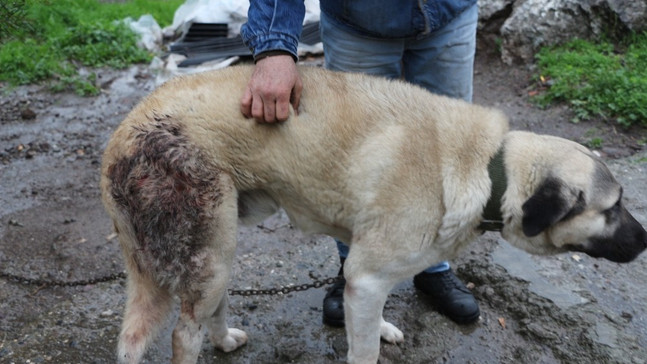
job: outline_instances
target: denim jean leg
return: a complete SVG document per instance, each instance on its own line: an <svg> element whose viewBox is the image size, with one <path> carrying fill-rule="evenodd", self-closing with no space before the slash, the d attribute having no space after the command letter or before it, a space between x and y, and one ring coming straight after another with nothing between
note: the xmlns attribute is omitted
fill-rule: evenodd
<svg viewBox="0 0 647 364"><path fill-rule="evenodd" d="M351 33L341 28L327 18L325 14L321 12L320 21L320 31L324 49L325 68L333 70L348 72L358 72L390 78L399 78L401 74L401 59L404 45L402 40L384 40L365 37Z"/></svg>
<svg viewBox="0 0 647 364"><path fill-rule="evenodd" d="M349 246L347 245L343 242L339 240L335 239L340 259L344 260L348 257L349 251Z"/></svg>
<svg viewBox="0 0 647 364"><path fill-rule="evenodd" d="M403 58L404 76L407 81L423 87L434 93L465 100L471 103L473 90L473 72L476 38L476 30L478 18L478 6L475 5L465 11L444 27L424 38L407 40Z"/></svg>
<svg viewBox="0 0 647 364"><path fill-rule="evenodd" d="M425 273L437 273L446 271L450 269L450 264L448 261L444 261L436 265L430 267L424 270Z"/></svg>

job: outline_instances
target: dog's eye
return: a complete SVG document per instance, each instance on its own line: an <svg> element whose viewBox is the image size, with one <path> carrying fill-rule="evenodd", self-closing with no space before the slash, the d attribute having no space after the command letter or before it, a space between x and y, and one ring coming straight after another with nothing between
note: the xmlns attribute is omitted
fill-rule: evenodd
<svg viewBox="0 0 647 364"><path fill-rule="evenodd" d="M608 215L615 214L619 212L622 206L622 201L620 197L615 204L611 207L609 209L605 210L605 213Z"/></svg>
<svg viewBox="0 0 647 364"><path fill-rule="evenodd" d="M620 209L622 205L622 200L620 197L616 202L612 208L613 209Z"/></svg>

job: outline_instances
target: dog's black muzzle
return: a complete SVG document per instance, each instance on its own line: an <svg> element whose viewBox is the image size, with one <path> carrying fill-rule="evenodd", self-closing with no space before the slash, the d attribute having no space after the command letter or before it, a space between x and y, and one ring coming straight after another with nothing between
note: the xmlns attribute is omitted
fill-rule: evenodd
<svg viewBox="0 0 647 364"><path fill-rule="evenodd" d="M608 237L590 238L588 243L581 245L571 245L567 247L570 250L579 251L596 258L604 258L614 262L623 263L629 262L633 260L647 248L647 232L635 219L631 214L625 210L622 215L621 223L612 236Z"/></svg>

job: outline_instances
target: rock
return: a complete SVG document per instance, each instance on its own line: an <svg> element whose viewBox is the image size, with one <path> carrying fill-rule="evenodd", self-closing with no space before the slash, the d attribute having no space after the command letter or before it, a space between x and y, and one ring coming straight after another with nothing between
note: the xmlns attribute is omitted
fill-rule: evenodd
<svg viewBox="0 0 647 364"><path fill-rule="evenodd" d="M479 20L479 32L484 33L496 32L502 60L509 64L516 62L531 62L536 52L543 46L554 45L576 38L596 40L607 33L616 34L623 34L629 31L641 32L647 29L647 0L626 1L622 0L479 0L480 11Z"/></svg>
<svg viewBox="0 0 647 364"><path fill-rule="evenodd" d="M21 118L24 120L31 120L35 119L37 115L33 110L29 108L26 108L21 111Z"/></svg>
<svg viewBox="0 0 647 364"><path fill-rule="evenodd" d="M559 336L554 332L547 328L537 323L529 323L525 328L526 331L539 338L550 341L558 340Z"/></svg>
<svg viewBox="0 0 647 364"><path fill-rule="evenodd" d="M507 12L510 13L506 9L511 7L515 0L478 0L479 10L479 25L483 26L482 25L490 21L499 14Z"/></svg>
<svg viewBox="0 0 647 364"><path fill-rule="evenodd" d="M621 0L608 0L607 2L610 7L617 15L620 21L624 24L631 30L637 32L647 30L647 1L643 0L635 0L631 1Z"/></svg>

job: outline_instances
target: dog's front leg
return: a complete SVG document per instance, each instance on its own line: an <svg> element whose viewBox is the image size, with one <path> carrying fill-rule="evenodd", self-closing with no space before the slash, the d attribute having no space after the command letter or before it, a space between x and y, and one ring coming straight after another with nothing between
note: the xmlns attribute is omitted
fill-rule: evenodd
<svg viewBox="0 0 647 364"><path fill-rule="evenodd" d="M347 337L349 345L348 362L352 364L376 363L378 361L381 336L386 342L395 343L403 341L403 333L382 318L382 310L389 292L393 287L395 283L369 275L363 275L357 278L347 276L347 282L344 294L344 305Z"/></svg>

